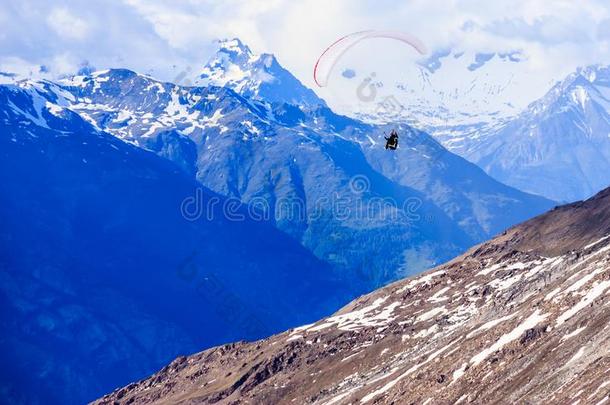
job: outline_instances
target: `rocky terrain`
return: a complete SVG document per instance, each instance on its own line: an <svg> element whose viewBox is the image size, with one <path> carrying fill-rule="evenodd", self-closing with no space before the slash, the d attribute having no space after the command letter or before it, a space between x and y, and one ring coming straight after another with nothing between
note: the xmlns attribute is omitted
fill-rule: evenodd
<svg viewBox="0 0 610 405"><path fill-rule="evenodd" d="M610 188L590 199L558 208L507 231L493 240L475 247L455 260L415 277L400 281L358 299L330 317L260 341L229 344L177 359L151 377L118 390L95 402L99 404L147 403L222 404L361 404L540 403L556 404L573 403L602 404L610 397Z"/></svg>

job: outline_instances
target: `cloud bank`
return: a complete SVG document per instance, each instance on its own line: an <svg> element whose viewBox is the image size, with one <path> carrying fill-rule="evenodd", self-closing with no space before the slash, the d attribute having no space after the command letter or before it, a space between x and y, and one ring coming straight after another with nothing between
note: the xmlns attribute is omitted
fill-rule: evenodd
<svg viewBox="0 0 610 405"><path fill-rule="evenodd" d="M610 5L607 1L591 0L585 2L529 0L487 2L471 0L438 1L422 0L382 0L375 2L359 0L226 0L222 1L182 0L169 2L158 0L117 0L97 1L61 0L50 2L42 0L7 0L0 12L0 71L10 71L32 76L39 75L55 77L75 73L85 62L97 68L126 67L165 80L172 80L188 67L197 72L214 50L213 39L238 36L256 52L271 52L305 84L314 87L311 73L313 64L321 51L339 37L347 33L367 29L401 30L412 33L425 42L431 53L452 49L485 53L519 51L526 59L532 72L546 78L559 78L580 66L596 63L609 63L610 25Z"/></svg>

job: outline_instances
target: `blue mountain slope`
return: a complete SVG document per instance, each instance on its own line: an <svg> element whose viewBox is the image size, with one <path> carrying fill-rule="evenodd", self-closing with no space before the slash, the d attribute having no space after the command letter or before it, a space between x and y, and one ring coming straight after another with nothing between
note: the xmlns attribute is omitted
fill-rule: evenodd
<svg viewBox="0 0 610 405"><path fill-rule="evenodd" d="M0 86L0 295L2 324L0 390L6 403L81 403L153 371L176 356L228 341L256 338L325 316L354 296L335 280L333 270L272 225L247 218L235 220L244 208L233 205L230 219L223 212L226 200L203 188L175 164L93 128L77 114L61 107L57 94L38 87ZM208 215L190 222L182 216L180 207L185 198L196 196L207 202L218 198Z"/></svg>
<svg viewBox="0 0 610 405"><path fill-rule="evenodd" d="M274 218L278 227L299 240L319 257L345 271L345 279L352 283L365 282L368 289L422 269L420 265L404 258L408 253L430 263L448 259L472 243L471 239L421 193L393 182L381 175L369 165L358 144L336 136L321 136L312 131L282 128L274 131L271 140L258 137L245 141L234 134L214 140L207 145L205 154L200 156L198 179L220 193L233 196L251 204L264 205Z"/></svg>
<svg viewBox="0 0 610 405"><path fill-rule="evenodd" d="M525 218L530 218L552 207L555 203L542 197L525 193L496 181L475 165L448 151L428 134L404 124L386 125L368 125L356 120L336 114L327 108L317 108L304 123L321 132L329 131L358 144L371 167L395 183L409 187L425 195L427 199L436 205L474 241L482 241L500 232ZM393 129L397 129L400 134L400 147L395 151L389 152L384 149L385 135Z"/></svg>
<svg viewBox="0 0 610 405"><path fill-rule="evenodd" d="M448 151L429 135L406 125L391 125L371 127L362 126L358 121L348 123L346 118L326 112L325 125L331 125L341 134L359 143L367 160L373 168L389 179L399 184L410 187L420 192L437 205L452 220L476 242L485 240L526 218L531 218L552 207L555 203L542 197L523 192L496 181L477 166ZM397 129L400 134L400 148L390 153L383 148L385 142L384 133L389 133L393 129Z"/></svg>
<svg viewBox="0 0 610 405"><path fill-rule="evenodd" d="M451 258L473 244L473 240L423 194L409 187L391 181L372 168L359 143L338 134L340 122L324 125L323 111L331 111L324 107L305 112L299 107L284 103L270 103L244 98L226 87L183 87L161 83L125 70L112 70L66 82L62 87L49 84L49 91L71 97L70 108L120 137L172 159L189 173L196 171L196 178L207 187L223 195L237 198L244 203L260 206L280 229L294 237L318 256L340 270L344 280L359 292L363 288L368 290L403 276L424 270L426 266ZM353 182L365 182L365 190L354 189ZM359 124L362 130L370 130L369 126ZM119 121L126 125L117 127Z"/></svg>
<svg viewBox="0 0 610 405"><path fill-rule="evenodd" d="M368 126L358 121L336 115L327 107L320 105L314 107L307 97L290 101L308 112L301 120L322 133L339 133L361 144L370 165L392 180L420 191L433 201L471 237L477 241L486 239L514 224L541 213L553 206L554 202L525 193L496 181L475 166L448 152L427 134L405 125L399 126L402 136L401 147L395 154L387 154L383 149L383 132L390 129L383 126ZM212 83L228 87L243 95L250 95L251 81L248 75L235 75L235 71L248 72L253 70L249 61L257 58L240 40L235 39L221 44L215 57L204 68L205 75L213 78ZM268 79L266 83L268 93L285 94L303 94L305 87L299 83ZM510 182L521 189L539 194L536 188ZM226 50L236 46L245 50L239 54ZM275 73L267 70L267 78L273 78ZM476 60L489 58L478 53ZM221 64L211 62L221 59L225 62ZM311 117L319 121L313 124ZM518 172L518 168L512 168L513 172ZM507 175L499 180L509 179ZM598 73L596 81L601 81Z"/></svg>
<svg viewBox="0 0 610 405"><path fill-rule="evenodd" d="M360 275L346 274L348 281L364 278L369 288L424 269L429 265L440 262L518 222L544 211L554 204L550 201L524 193L498 183L472 164L448 152L427 134L404 125L400 127L401 146L395 154L383 150L383 131L389 128L367 124L335 114L325 106L295 105L246 98L227 87L183 87L157 81L126 70L113 70L67 80L60 86L48 83L49 91L63 94L67 105L99 127L172 160L205 185L220 194L236 197L246 203L263 203L280 228L299 240L319 257L339 268ZM423 202L418 215L406 215L419 221L400 222L383 212L363 218L361 207L381 199L390 200L398 208L415 200ZM353 204L348 215L336 222L336 204L322 202L332 196L337 200L349 199ZM297 200L299 213L291 218L276 218L277 209L288 200L291 205ZM349 185L354 176L363 176L371 189L364 193L353 193ZM325 216L313 215L322 209Z"/></svg>

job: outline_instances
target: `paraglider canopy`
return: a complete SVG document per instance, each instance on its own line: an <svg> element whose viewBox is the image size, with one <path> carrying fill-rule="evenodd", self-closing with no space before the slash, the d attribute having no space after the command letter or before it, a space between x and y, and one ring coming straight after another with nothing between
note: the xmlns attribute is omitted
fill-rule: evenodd
<svg viewBox="0 0 610 405"><path fill-rule="evenodd" d="M370 38L387 38L397 40L409 45L422 55L427 52L424 44L417 38L407 33L396 31L385 31L369 30L367 31L362 31L349 34L339 39L325 49L316 62L314 69L314 80L319 87L325 87L328 83L328 79L333 69L337 63L346 52L361 41Z"/></svg>

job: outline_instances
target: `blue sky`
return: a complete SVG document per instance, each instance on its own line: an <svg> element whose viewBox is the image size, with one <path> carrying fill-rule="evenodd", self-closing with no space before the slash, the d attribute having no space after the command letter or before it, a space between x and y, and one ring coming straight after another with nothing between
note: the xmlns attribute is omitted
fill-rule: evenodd
<svg viewBox="0 0 610 405"><path fill-rule="evenodd" d="M196 70L203 65L213 50L213 39L238 36L258 52L271 52L306 84L312 86L311 68L321 50L334 40L345 33L367 29L386 29L406 31L418 36L431 51L447 48L493 52L519 50L525 54L532 69L545 77L560 77L580 65L609 62L610 28L610 4L606 1L594 0L578 2L570 1L517 0L492 2L470 0L432 1L284 0L165 1L153 0L118 0L96 1L70 0L4 0L0 13L0 71L38 72L38 65L46 65L49 77L72 73L85 60L100 69L110 67L127 67L169 81L187 67Z"/></svg>

